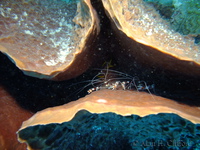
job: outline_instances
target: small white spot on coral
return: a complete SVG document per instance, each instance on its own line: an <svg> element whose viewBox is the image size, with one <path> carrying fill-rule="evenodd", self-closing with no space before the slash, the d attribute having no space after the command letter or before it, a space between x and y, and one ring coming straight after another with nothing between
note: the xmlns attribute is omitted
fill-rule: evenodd
<svg viewBox="0 0 200 150"><path fill-rule="evenodd" d="M55 66L57 63L58 62L53 59L50 60L46 60L44 61L47 66Z"/></svg>
<svg viewBox="0 0 200 150"><path fill-rule="evenodd" d="M25 35L26 34L33 35L35 34L29 30L24 30Z"/></svg>
<svg viewBox="0 0 200 150"><path fill-rule="evenodd" d="M102 103L106 103L108 102L104 99L98 99L97 102Z"/></svg>
<svg viewBox="0 0 200 150"><path fill-rule="evenodd" d="M23 12L24 17L25 16L27 16L29 15L25 12Z"/></svg>

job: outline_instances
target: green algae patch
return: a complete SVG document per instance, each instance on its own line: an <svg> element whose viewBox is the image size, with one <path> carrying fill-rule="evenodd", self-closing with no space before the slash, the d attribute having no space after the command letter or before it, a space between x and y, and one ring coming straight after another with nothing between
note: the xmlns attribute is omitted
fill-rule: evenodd
<svg viewBox="0 0 200 150"><path fill-rule="evenodd" d="M184 35L190 35L188 34L194 35L196 36L200 34L200 1L198 0L143 0L153 5L160 13L164 18L169 19L172 28L178 32Z"/></svg>

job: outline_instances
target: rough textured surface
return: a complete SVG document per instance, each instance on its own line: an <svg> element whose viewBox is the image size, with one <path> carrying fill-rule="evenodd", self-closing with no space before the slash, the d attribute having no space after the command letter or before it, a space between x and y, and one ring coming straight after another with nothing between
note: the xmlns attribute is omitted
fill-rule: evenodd
<svg viewBox="0 0 200 150"><path fill-rule="evenodd" d="M93 63L92 59L99 53L94 53L94 41L99 39L95 37L98 33L98 26L104 27L105 22L99 23L95 12L93 8L90 4L90 0L80 0L76 10L71 11L71 9L76 7L73 0L66 1L58 0L47 3L47 0L40 2L39 0L35 1L25 1L19 0L14 2L12 0L2 3L1 16L3 21L0 24L2 28L1 32L0 49L5 53L20 66L22 70L26 70L25 73L42 78L67 79L78 76L82 73ZM186 4L192 6L190 10L184 8L185 12L178 10L173 14L168 15L168 17L173 16L174 24L178 24L178 30L182 30L183 25L187 28L184 32L188 32L188 27L191 27L190 36L184 36L170 28L168 21L163 18L153 6L148 4L142 0L127 0L123 1L113 0L102 0L104 7L99 8L98 12L102 12L105 7L110 20L116 27L116 31L117 37L115 37L123 48L116 48L124 55L122 60L130 58L132 64L136 61L140 63L146 63L146 65L155 68L160 68L188 75L200 75L200 45L196 44L200 40L199 35L191 35L194 31L199 32L198 26L199 22L198 12L199 4L197 0L191 1L194 3L187 2L183 4L179 0L173 1L160 1L160 5L164 5L176 7L180 6L185 8ZM117 43L108 44L108 39L115 34L111 31L109 35L100 41L99 45L107 44L111 47ZM185 20L182 14L189 14L192 15ZM22 11L19 11L19 3L23 4ZM99 13L99 18L106 18L106 16ZM101 32L106 32L110 30L110 26L105 25L108 29ZM91 35L85 42L85 36ZM40 4L42 7L38 7L34 4ZM27 58L32 58L32 61L27 61ZM11 55L10 49L14 50ZM31 9L25 10L31 6ZM42 55L37 57L38 53ZM134 66L128 66L129 69ZM26 51L31 54L27 55ZM66 21L66 18L71 19ZM91 24L91 29L88 28ZM84 40L80 39L82 36ZM116 51L118 56L121 57ZM46 13L50 11L52 13ZM170 11L168 13L174 13ZM36 16L40 18L34 18ZM16 58L14 55L18 55ZM37 32L34 31L36 28ZM109 49L114 49L115 47Z"/></svg>
<svg viewBox="0 0 200 150"><path fill-rule="evenodd" d="M41 124L60 123L65 122L71 120L78 111L84 109L89 111L92 113L99 113L114 112L118 114L126 116L127 115L136 114L143 117L150 114L165 113L174 113L194 123L200 123L200 107L193 107L178 103L174 101L164 98L157 96L152 95L144 92L129 91L119 90L101 90L93 92L89 95L76 101L71 102L67 104L60 106L49 108L36 113L35 115L28 120L24 122L20 130L30 126Z"/></svg>
<svg viewBox="0 0 200 150"><path fill-rule="evenodd" d="M196 35L200 34L200 25L199 27L200 21L200 14L199 7L200 9L200 4L199 0L169 0L165 1L161 0L143 0L153 5L160 13L160 14L168 19L171 24L172 28L177 31L185 35L192 34L194 35L192 36L198 36Z"/></svg>
<svg viewBox="0 0 200 150"><path fill-rule="evenodd" d="M159 148L161 143L165 150L168 147L176 149L184 147L194 148L200 146L196 143L199 137L200 108L196 107L192 107L167 99L142 92L127 91L121 90L101 90L93 92L89 95L76 101L64 105L46 109L37 113L28 120L23 123L18 133L21 142L25 142L24 139L28 140L33 149L41 149L45 146L49 146L56 147L58 143L64 147L65 146L71 149L89 149L96 148L102 149L102 147L107 146L112 149L110 146L114 149L128 147L129 149L133 149L137 148L138 150L143 146L149 147L150 142ZM76 113L81 110L86 110L92 113L105 113L112 112L117 113L114 115L109 114L109 119L106 117L97 118L104 115L99 115L78 117ZM127 122L128 126L123 132L124 126L126 123L123 118L139 120L131 125L133 128L129 130L129 126L131 126L130 120ZM160 113L173 113L189 120L188 122L175 115L168 116L163 114L157 115L151 115L149 114L157 114ZM118 118L123 120L117 121L116 126L115 125L115 121L111 119ZM66 125L62 123L70 121L72 124ZM87 147L76 147L78 142L79 144ZM134 113L139 116L127 117ZM41 138L38 142L37 135ZM147 118L144 120L139 117ZM59 138L63 136L64 140ZM138 137L134 140L132 137ZM122 115L123 116L117 116L116 114ZM75 115L76 119L72 120ZM73 140L77 143L74 145ZM149 119L147 115L149 115L151 119ZM196 126L190 122L197 124ZM59 128L63 125L63 129ZM97 143L99 147L95 147ZM103 141L102 146L100 143ZM102 126L98 125L102 123ZM38 132L32 132L33 130Z"/></svg>
<svg viewBox="0 0 200 150"><path fill-rule="evenodd" d="M169 27L169 23L161 17L154 7L147 4L142 0L129 0L125 1L111 0L102 0L103 4L110 19L118 39L123 48L119 50L118 56L120 57L120 54L125 55L121 60L129 59L133 61L139 62L152 67L157 68L164 68L171 71L180 72L186 74L200 75L200 54L200 45L195 44L195 40L193 37L185 36L181 35L180 33L176 32ZM127 68L131 68L134 66L130 66Z"/></svg>
<svg viewBox="0 0 200 150"><path fill-rule="evenodd" d="M15 101L13 97L0 85L0 150L24 150L26 149L26 145L25 144L21 144L17 141L17 137L16 132L19 128L22 122L32 116L32 113L29 112L21 108L20 107Z"/></svg>
<svg viewBox="0 0 200 150"><path fill-rule="evenodd" d="M133 115L124 117L120 115L117 115L114 113L92 114L86 111L81 110L76 115L71 121L60 124L36 125L38 126L29 127L20 131L18 136L22 139L26 140L29 145L30 149L44 150L48 150L52 149L57 150L65 149L78 150L100 150L104 149L115 150L127 150L131 149L135 150L146 149L173 150L186 149L184 150L195 149L199 149L200 147L199 143L200 137L200 124L194 124L174 114L165 114L149 115L144 117L140 117L136 115Z"/></svg>
<svg viewBox="0 0 200 150"><path fill-rule="evenodd" d="M10 59L16 63L16 65L28 75L40 78L53 78L61 73L66 75L66 78L72 78L72 75L65 72L72 72L73 76L74 77L84 72L89 66L88 61L92 61L91 57L87 57L87 53L93 54L93 51L89 47L94 45L93 36L97 35L98 18L93 10L89 1L64 1L60 0L50 1L46 0L42 1L38 0L34 1L28 1L18 0L16 1L10 0L8 1L2 1L0 5L1 6L0 13L0 50L4 53L8 55ZM74 65L83 68L78 70ZM90 45L86 49L84 45ZM82 50L84 54L80 57ZM82 63L76 61L78 58Z"/></svg>

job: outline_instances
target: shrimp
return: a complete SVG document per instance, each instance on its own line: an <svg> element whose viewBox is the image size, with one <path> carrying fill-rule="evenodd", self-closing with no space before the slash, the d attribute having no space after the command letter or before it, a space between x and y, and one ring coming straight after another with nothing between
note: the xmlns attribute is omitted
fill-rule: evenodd
<svg viewBox="0 0 200 150"><path fill-rule="evenodd" d="M91 92L103 89L118 90L137 90L138 92L141 91L148 91L151 95L150 89L154 89L155 87L155 85L154 84L150 85L146 85L148 84L144 81L140 81L138 77L133 77L127 74L116 70L108 69L101 69L99 73L95 76L93 78L91 81L91 85L94 87L90 89L89 88L88 93L93 93Z"/></svg>
<svg viewBox="0 0 200 150"><path fill-rule="evenodd" d="M142 91L146 91L152 95L150 90L155 88L155 86L154 84L150 85L146 85L148 84L144 81L139 81L141 80L137 77L134 77L125 73L112 69L110 69L112 66L109 61L105 69L98 69L100 68L92 69L99 72L90 80L87 80L77 83L70 85L71 86L82 83L84 83L85 85L81 88L73 92L72 94L76 93L77 94L84 90L88 88L87 93L89 94L95 91L102 90L102 89L117 90L135 90L139 92ZM87 84L85 84L86 82Z"/></svg>

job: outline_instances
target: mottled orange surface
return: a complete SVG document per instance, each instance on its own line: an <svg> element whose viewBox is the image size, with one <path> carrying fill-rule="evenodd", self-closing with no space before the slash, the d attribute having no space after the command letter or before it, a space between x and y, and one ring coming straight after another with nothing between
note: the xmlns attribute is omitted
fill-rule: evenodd
<svg viewBox="0 0 200 150"><path fill-rule="evenodd" d="M32 113L29 112L21 108L20 107L15 101L13 97L1 86L0 87L0 150L24 150L26 149L26 145L25 144L21 144L17 141L17 137L16 132L20 127L22 122L32 116Z"/></svg>
<svg viewBox="0 0 200 150"><path fill-rule="evenodd" d="M129 68L133 67L131 62L134 60L149 67L157 68L158 67L171 72L176 72L192 76L200 76L200 54L199 56L200 45L195 43L194 38L190 36L186 36L172 30L167 20L162 17L151 5L147 5L143 0L135 0L130 2L123 0L102 0L105 9L109 17L116 36L124 50L120 49L119 52L114 51L120 61L120 64L125 61Z"/></svg>
<svg viewBox="0 0 200 150"><path fill-rule="evenodd" d="M177 114L182 117L191 121L194 123L200 123L200 107L193 107L183 104L178 103L172 100L164 98L143 92L132 91L116 90L101 90L93 92L85 97L80 99L61 106L54 107L46 109L37 113L32 117L28 120L24 122L20 130L25 128L29 126L33 126L35 125L42 124L59 123L66 122L72 119L77 112L84 109L92 113L99 113L114 112L121 115L125 116L135 114L143 117L150 114L167 113L173 113Z"/></svg>
<svg viewBox="0 0 200 150"><path fill-rule="evenodd" d="M27 75L39 78L61 80L73 78L85 72L93 62L95 49L93 48L95 44L94 40L99 32L99 22L95 11L92 7L89 0L84 0L77 4L74 2L69 4L65 1L51 1L46 0L42 2L38 1L9 0L2 0L1 5L2 11L0 27L1 28L0 41L0 51L6 54L16 65L20 69ZM12 17L15 16L15 19Z"/></svg>

